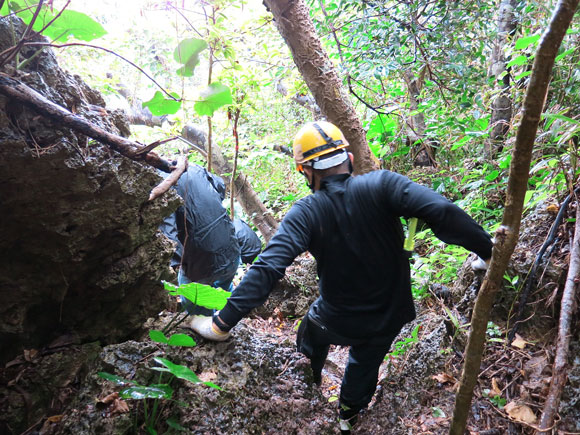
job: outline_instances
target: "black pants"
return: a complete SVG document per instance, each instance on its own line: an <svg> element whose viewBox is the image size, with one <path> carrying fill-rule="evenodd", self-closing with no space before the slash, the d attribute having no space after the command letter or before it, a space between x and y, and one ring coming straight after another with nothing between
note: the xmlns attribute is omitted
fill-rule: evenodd
<svg viewBox="0 0 580 435"><path fill-rule="evenodd" d="M310 358L315 382L319 382L322 369L325 363L330 344L350 346L349 357L342 381L339 406L341 418L348 419L358 414L358 412L368 406L376 389L378 377L378 370L397 333L383 337L374 337L370 339L354 339L338 335L329 330L314 318L309 311L302 321L297 334L297 343L298 351Z"/></svg>

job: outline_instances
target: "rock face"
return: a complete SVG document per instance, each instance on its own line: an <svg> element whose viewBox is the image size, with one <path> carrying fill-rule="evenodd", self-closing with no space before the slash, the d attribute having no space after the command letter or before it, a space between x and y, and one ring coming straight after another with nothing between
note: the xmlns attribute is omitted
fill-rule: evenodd
<svg viewBox="0 0 580 435"><path fill-rule="evenodd" d="M153 202L148 202L149 192L160 180L154 170L120 156L101 144L46 120L32 111L0 95L0 337L1 359L7 360L23 349L38 348L65 334L73 341L101 340L111 342L127 337L139 329L144 320L162 309L166 296L159 281L167 271L172 245L157 230L162 219L177 207L179 200L172 192ZM61 70L51 50L46 50L21 71L16 71L13 65L4 66L2 71L25 83L52 101L113 133L126 135L129 131L122 115L107 111L102 97L77 78ZM0 17L0 52L13 45L13 31L18 35L25 28L20 21ZM33 54L34 48L26 48L21 55L21 60Z"/></svg>

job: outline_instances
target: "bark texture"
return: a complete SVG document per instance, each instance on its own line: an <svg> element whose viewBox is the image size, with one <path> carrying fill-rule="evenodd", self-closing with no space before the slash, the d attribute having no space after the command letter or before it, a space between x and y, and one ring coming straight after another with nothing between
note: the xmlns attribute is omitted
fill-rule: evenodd
<svg viewBox="0 0 580 435"><path fill-rule="evenodd" d="M465 359L450 429L451 435L464 435L474 388L478 378L485 341L485 337L490 311L503 276L518 239L524 201L527 185L533 146L544 103L547 93L555 58L559 48L576 10L579 0L560 0L550 22L541 39L536 53L530 81L524 101L522 120L517 132L515 145L511 162L506 204L501 226L496 233L491 263L477 298L471 321L471 329L465 353Z"/></svg>
<svg viewBox="0 0 580 435"><path fill-rule="evenodd" d="M492 127L489 140L485 142L485 159L493 159L495 154L503 148L503 141L506 135L509 130L512 116L512 102L509 94L510 86L510 75L506 69L506 61L504 53L504 48L509 39L515 32L517 24L514 11L517 3L517 0L501 0L499 7L497 36L493 44L490 68L490 75L496 78L496 90L497 94L492 103L492 111L490 124Z"/></svg>
<svg viewBox="0 0 580 435"><path fill-rule="evenodd" d="M300 71L316 102L325 117L340 128L350 145L349 150L355 157L354 165L356 173L365 173L379 168L372 158L372 154L368 146L365 133L348 95L341 82L332 63L322 46L310 17L308 8L303 0L264 0L264 4L273 14L277 28L289 47L295 63Z"/></svg>
<svg viewBox="0 0 580 435"><path fill-rule="evenodd" d="M415 114L407 121L408 125L408 137L412 145L416 143L413 161L413 166L436 166L436 162L434 156L434 150L430 139L425 135L426 127L424 113L419 111L420 95L424 80L424 76L426 72L426 68L423 69L417 78L411 70L406 70L403 74L404 80L407 86L409 105L409 111Z"/></svg>

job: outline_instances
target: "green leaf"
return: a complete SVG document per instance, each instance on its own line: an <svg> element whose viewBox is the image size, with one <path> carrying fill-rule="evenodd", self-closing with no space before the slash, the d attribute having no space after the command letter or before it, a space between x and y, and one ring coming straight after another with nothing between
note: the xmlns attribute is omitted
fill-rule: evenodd
<svg viewBox="0 0 580 435"><path fill-rule="evenodd" d="M124 389L119 392L119 396L124 399L132 399L136 400L151 399L168 399L172 397L173 393L173 389L169 385L165 384L153 384L149 386L142 386L138 385L129 387Z"/></svg>
<svg viewBox="0 0 580 435"><path fill-rule="evenodd" d="M220 389L222 388L210 382L205 382L201 381L197 375L193 371L187 367L181 365L175 364L168 360L164 358L159 357L155 357L154 360L167 368L153 367L153 370L170 372L175 376L180 379L186 380L193 383L201 383L216 389L222 390Z"/></svg>
<svg viewBox="0 0 580 435"><path fill-rule="evenodd" d="M510 61L506 66L506 68L508 68L515 65L522 65L528 62L528 57L524 55L520 55Z"/></svg>
<svg viewBox="0 0 580 435"><path fill-rule="evenodd" d="M514 81L519 81L519 80L532 74L532 71L525 71L515 76L514 77Z"/></svg>
<svg viewBox="0 0 580 435"><path fill-rule="evenodd" d="M486 176L485 175L485 180L489 182L494 181L499 175L499 171L497 170L493 170L493 171Z"/></svg>
<svg viewBox="0 0 580 435"><path fill-rule="evenodd" d="M433 417L438 418L438 417L445 418L446 416L445 412L438 407L432 407L432 413Z"/></svg>
<svg viewBox="0 0 580 435"><path fill-rule="evenodd" d="M98 372L98 376L104 379L112 382L120 386L130 385L134 383L130 381L115 375L105 372Z"/></svg>
<svg viewBox="0 0 580 435"><path fill-rule="evenodd" d="M170 346L191 347L195 346L196 344L192 337L188 335L184 334L173 334L169 339L168 343Z"/></svg>
<svg viewBox="0 0 580 435"><path fill-rule="evenodd" d="M454 151L459 148L466 144L466 143L472 139L472 137L468 136L464 136L463 138L455 142L453 146L452 146L450 150L453 151Z"/></svg>
<svg viewBox="0 0 580 435"><path fill-rule="evenodd" d="M174 57L175 61L184 65L177 70L177 74L185 77L189 77L193 76L194 69L199 64L199 54L209 46L204 40L195 38L190 38L181 41L174 51Z"/></svg>
<svg viewBox="0 0 580 435"><path fill-rule="evenodd" d="M222 309L231 295L231 293L221 289L217 289L205 284L195 283L185 284L177 287L170 283L164 282L165 289L171 294L175 296L183 296L196 305L202 306L211 309Z"/></svg>
<svg viewBox="0 0 580 435"><path fill-rule="evenodd" d="M175 93L171 93L177 100L165 98L164 94L160 91L156 91L154 96L151 100L142 103L142 107L148 107L154 116L160 116L170 114L174 114L180 109L181 105L181 101L179 101L179 96Z"/></svg>
<svg viewBox="0 0 580 435"><path fill-rule="evenodd" d="M166 344L168 343L168 339L167 338L163 333L163 332L156 330L152 330L150 331L149 332L149 336L151 340L158 343L162 343Z"/></svg>
<svg viewBox="0 0 580 435"><path fill-rule="evenodd" d="M570 48L559 55L555 58L555 62L557 62L566 56L573 53L576 49L577 48Z"/></svg>
<svg viewBox="0 0 580 435"><path fill-rule="evenodd" d="M580 124L580 121L576 120L560 114L554 114L546 113L542 115L543 118L550 119L556 119L574 124Z"/></svg>
<svg viewBox="0 0 580 435"><path fill-rule="evenodd" d="M527 205L528 203L531 199L535 192L535 190L527 190L525 196L524 201L524 205Z"/></svg>
<svg viewBox="0 0 580 435"><path fill-rule="evenodd" d="M107 33L100 23L83 13L71 10L65 10L43 33L51 39L61 42L66 42L71 37L87 42L102 37ZM58 11L54 10L55 15L47 11L47 13L39 15L40 19L35 22L34 26L35 30L39 30L51 20L52 20Z"/></svg>
<svg viewBox="0 0 580 435"><path fill-rule="evenodd" d="M107 33L100 23L83 13L66 9L62 13L57 9L51 9L44 4L33 25L33 30L39 32L48 24L51 23L43 32L44 35L57 42L65 42L71 37L84 41L90 41L101 37ZM26 24L30 23L36 9L36 5L28 9L26 4L19 1L11 0L13 1L6 1L1 12L4 16L8 3L10 10L14 11ZM55 19L59 13L61 15Z"/></svg>
<svg viewBox="0 0 580 435"><path fill-rule="evenodd" d="M537 34L538 35L533 35L525 37L522 37L517 40L514 47L515 50L522 50L526 48L540 39L541 35Z"/></svg>
<svg viewBox="0 0 580 435"><path fill-rule="evenodd" d="M226 86L216 82L209 85L200 95L201 99L195 103L194 108L198 115L202 116L206 115L209 116L213 116L213 113L222 106L232 103L232 99L230 89Z"/></svg>
<svg viewBox="0 0 580 435"><path fill-rule="evenodd" d="M9 1L5 1L0 10L0 15L3 16L7 16L9 13L10 15Z"/></svg>

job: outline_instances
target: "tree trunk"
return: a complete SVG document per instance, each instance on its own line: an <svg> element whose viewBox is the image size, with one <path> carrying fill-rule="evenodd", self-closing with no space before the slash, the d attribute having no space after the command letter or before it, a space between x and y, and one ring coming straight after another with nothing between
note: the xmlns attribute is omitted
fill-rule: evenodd
<svg viewBox="0 0 580 435"><path fill-rule="evenodd" d="M408 91L409 109L411 113L416 113L408 121L408 137L412 145L417 145L413 161L413 166L435 166L434 151L430 140L425 136L426 126L423 112L419 111L419 99L424 80L424 76L426 72L426 68L424 68L416 79L411 69L404 71L403 76Z"/></svg>
<svg viewBox="0 0 580 435"><path fill-rule="evenodd" d="M580 0L560 0L548 27L541 38L534 62L529 86L527 90L523 106L521 123L518 129L510 169L507 192L507 199L501 227L497 230L490 266L476 300L471 321L471 330L467 345L459 389L456 398L455 407L450 429L451 435L464 435L474 388L479 374L482 355L484 347L487 324L492 305L518 238L524 199L526 192L533 146L549 84L556 55Z"/></svg>
<svg viewBox="0 0 580 435"><path fill-rule="evenodd" d="M516 4L516 0L500 0L499 10L497 35L493 45L490 68L490 76L495 77L496 81L497 95L492 104L492 111L490 124L492 128L490 134L490 138L486 141L484 153L486 159L490 160L493 159L495 154L503 148L503 141L509 129L512 116L512 104L509 93L510 85L510 76L506 70L506 60L504 54L504 46L508 41L508 37L514 34L516 29L516 22L514 11Z"/></svg>
<svg viewBox="0 0 580 435"><path fill-rule="evenodd" d="M343 87L341 82L317 35L307 7L303 0L263 0L266 7L272 12L278 29L291 51L294 61L297 66L323 114L328 120L339 127L350 145L349 149L355 156L354 164L356 173L365 173L379 168L378 164L374 161L366 139L365 132L346 91Z"/></svg>

